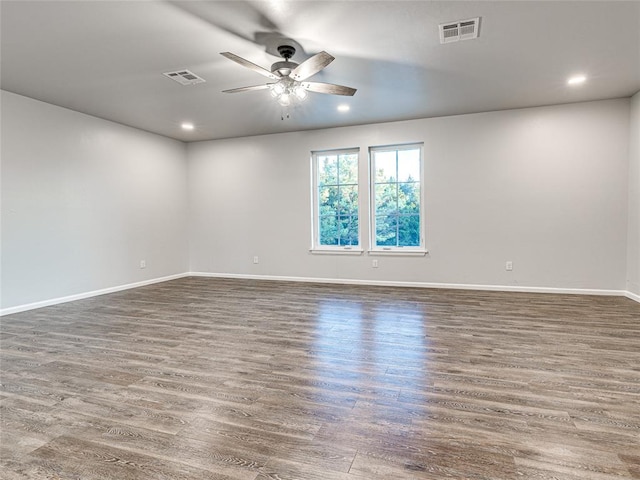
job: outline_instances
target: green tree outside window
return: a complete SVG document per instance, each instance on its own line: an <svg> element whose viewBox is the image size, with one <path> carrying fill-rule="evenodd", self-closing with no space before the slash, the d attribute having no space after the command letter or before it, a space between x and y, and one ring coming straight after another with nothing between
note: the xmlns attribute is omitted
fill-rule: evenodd
<svg viewBox="0 0 640 480"><path fill-rule="evenodd" d="M375 247L421 247L421 148L405 148L372 150L373 172L374 179L373 192L375 223Z"/></svg>
<svg viewBox="0 0 640 480"><path fill-rule="evenodd" d="M358 152L349 152L347 153L324 153L316 154L318 213L318 230L319 236L318 243L322 246L359 246L358 189Z"/></svg>

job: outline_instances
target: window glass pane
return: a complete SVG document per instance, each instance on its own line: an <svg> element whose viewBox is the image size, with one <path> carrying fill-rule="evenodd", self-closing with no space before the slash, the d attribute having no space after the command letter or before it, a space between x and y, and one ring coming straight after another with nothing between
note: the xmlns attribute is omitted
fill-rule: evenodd
<svg viewBox="0 0 640 480"><path fill-rule="evenodd" d="M314 219L314 247L327 246L336 247L355 246L359 244L359 209L358 175L359 153L355 150L341 150L313 153L312 157L314 173L313 197L315 203L313 211Z"/></svg>
<svg viewBox="0 0 640 480"><path fill-rule="evenodd" d="M318 192L319 202L319 215L336 214L338 210L339 206L339 187L320 187Z"/></svg>
<svg viewBox="0 0 640 480"><path fill-rule="evenodd" d="M338 227L337 216L334 215L320 216L319 221L319 241L320 245L338 245Z"/></svg>
<svg viewBox="0 0 640 480"><path fill-rule="evenodd" d="M352 215L357 214L358 206L358 188L356 184L352 186L341 186L339 194L339 205L341 214L348 214Z"/></svg>
<svg viewBox="0 0 640 480"><path fill-rule="evenodd" d="M376 215L376 246L397 246L397 215Z"/></svg>
<svg viewBox="0 0 640 480"><path fill-rule="evenodd" d="M393 151L374 152L375 180L376 183L389 182L396 182L396 152Z"/></svg>
<svg viewBox="0 0 640 480"><path fill-rule="evenodd" d="M340 238L340 245L359 245L358 232L358 217L354 215L352 216L339 216Z"/></svg>
<svg viewBox="0 0 640 480"><path fill-rule="evenodd" d="M392 183L393 184L383 184L375 185L375 211L376 215L395 213L397 212L397 191L396 184Z"/></svg>
<svg viewBox="0 0 640 480"><path fill-rule="evenodd" d="M399 213L403 213L420 214L420 184L416 182L414 183L398 183L398 209Z"/></svg>
<svg viewBox="0 0 640 480"><path fill-rule="evenodd" d="M374 247L419 247L423 246L421 218L423 210L421 188L422 149L419 145L407 145L409 146L385 147L379 149L371 148L372 183L373 195L371 208L372 214L375 218Z"/></svg>
<svg viewBox="0 0 640 480"><path fill-rule="evenodd" d="M337 155L321 155L317 157L318 169L318 186L327 185L337 185L337 172L338 166Z"/></svg>
<svg viewBox="0 0 640 480"><path fill-rule="evenodd" d="M339 156L339 183L344 185L345 184L354 184L354 185L358 183L358 156L355 152L350 154L344 154Z"/></svg>
<svg viewBox="0 0 640 480"><path fill-rule="evenodd" d="M410 150L402 150L398 151L398 181L403 182L420 181L420 150L416 149Z"/></svg>
<svg viewBox="0 0 640 480"><path fill-rule="evenodd" d="M420 246L420 215L400 215L398 218L398 246L411 246L415 247Z"/></svg>

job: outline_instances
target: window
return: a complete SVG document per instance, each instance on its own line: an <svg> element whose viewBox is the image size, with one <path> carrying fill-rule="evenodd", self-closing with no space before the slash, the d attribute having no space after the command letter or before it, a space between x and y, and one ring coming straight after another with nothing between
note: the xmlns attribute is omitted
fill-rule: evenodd
<svg viewBox="0 0 640 480"><path fill-rule="evenodd" d="M371 251L425 252L424 237L424 213L422 189L422 144L412 144L399 146L377 147L370 149L371 174Z"/></svg>
<svg viewBox="0 0 640 480"><path fill-rule="evenodd" d="M312 156L314 197L314 207L313 250L346 251L353 250L360 251L359 206L358 183L358 161L359 153L357 149L314 152Z"/></svg>

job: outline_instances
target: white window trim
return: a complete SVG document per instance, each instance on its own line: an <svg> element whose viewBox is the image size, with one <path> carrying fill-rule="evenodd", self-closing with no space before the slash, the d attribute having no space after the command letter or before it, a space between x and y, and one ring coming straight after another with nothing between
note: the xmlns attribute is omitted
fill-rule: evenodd
<svg viewBox="0 0 640 480"><path fill-rule="evenodd" d="M317 167L317 155L335 152L333 153L355 153L358 157L358 177L359 179L360 156L360 148L356 147L354 148L345 148L311 151L311 183L312 187L311 206L311 222L312 226L311 231L312 232L310 253L315 254L328 255L332 254L341 255L362 255L364 251L362 247L362 229L361 225L362 219L360 201L360 181L357 182L358 194L358 245L344 246L319 245L319 213Z"/></svg>
<svg viewBox="0 0 640 480"><path fill-rule="evenodd" d="M373 147L369 147L369 216L369 246L368 255L413 256L426 256L429 252L426 246L425 196L424 167L425 162L424 157L424 145L421 141L415 143L399 144ZM393 247L389 246L377 247L375 243L375 234L376 230L375 219L375 178L373 152L379 152L415 149L417 147L420 151L420 246L414 247Z"/></svg>
<svg viewBox="0 0 640 480"><path fill-rule="evenodd" d="M363 249L359 247L357 248L347 246L343 247L339 247L317 248L312 248L308 251L313 254L326 255L362 255L364 251Z"/></svg>
<svg viewBox="0 0 640 480"><path fill-rule="evenodd" d="M419 249L413 248L409 249L406 247L396 247L389 250L381 249L369 250L367 255L374 256L412 256L419 257L428 255L429 251L425 249Z"/></svg>

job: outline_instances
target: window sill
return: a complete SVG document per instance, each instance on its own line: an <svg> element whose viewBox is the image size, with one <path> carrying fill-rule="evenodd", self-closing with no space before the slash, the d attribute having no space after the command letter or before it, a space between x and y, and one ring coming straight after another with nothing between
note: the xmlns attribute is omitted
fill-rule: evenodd
<svg viewBox="0 0 640 480"><path fill-rule="evenodd" d="M311 254L328 255L362 255L363 250L358 248L338 248L332 249L326 248L328 249L311 249L309 250Z"/></svg>
<svg viewBox="0 0 640 480"><path fill-rule="evenodd" d="M377 249L375 250L369 250L367 255L394 256L425 256L430 252L425 249L412 249L408 250L400 249L391 249L387 250Z"/></svg>

